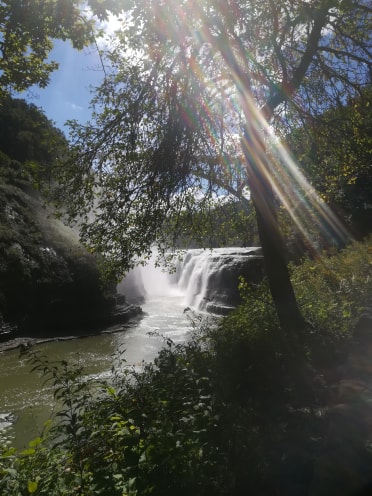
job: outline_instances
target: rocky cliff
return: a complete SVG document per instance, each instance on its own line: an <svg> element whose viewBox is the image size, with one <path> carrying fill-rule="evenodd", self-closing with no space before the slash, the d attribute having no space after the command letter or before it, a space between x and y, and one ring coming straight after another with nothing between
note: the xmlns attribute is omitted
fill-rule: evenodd
<svg viewBox="0 0 372 496"><path fill-rule="evenodd" d="M82 247L75 232L53 217L51 210L43 206L42 198L32 187L26 177L21 163L10 160L6 155L0 155L0 320L1 324L0 341L23 335L35 337L77 333L96 329L113 319L113 315L121 315L124 320L126 312L117 312L115 285L102 282L97 265L97 260ZM121 310L126 307L121 300ZM127 315L132 316L133 310Z"/></svg>

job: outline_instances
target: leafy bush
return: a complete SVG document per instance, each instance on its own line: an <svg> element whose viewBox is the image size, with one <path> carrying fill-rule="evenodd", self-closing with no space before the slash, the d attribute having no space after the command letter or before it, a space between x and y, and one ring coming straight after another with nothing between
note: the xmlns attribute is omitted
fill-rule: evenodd
<svg viewBox="0 0 372 496"><path fill-rule="evenodd" d="M214 452L213 433L218 421L215 416L210 379L195 369L194 357L202 367L204 361L203 354L195 353L197 345L174 346L169 341L169 346L163 350L153 364L147 364L141 372L122 368L122 363L114 373L113 384L83 381L80 370L70 370L65 362L59 367L32 353L35 369L41 371L54 384L56 400L60 402L61 408L57 416L58 421L49 431L47 437L32 442L29 449L17 453L12 449L5 448L0 459L0 493L5 496L19 494L80 495L167 494L202 494L198 488L206 484L208 473L214 466L219 454ZM53 477L58 477L58 483L54 487L50 482ZM50 450L47 458L45 445Z"/></svg>
<svg viewBox="0 0 372 496"><path fill-rule="evenodd" d="M364 308L370 304L372 291L372 237L363 242L356 242L337 253L325 254L315 260L307 259L299 266L292 268L292 280L300 307L304 316L311 325L308 334L303 338L314 361L326 363L331 361L337 350L348 342L352 336L352 332Z"/></svg>
<svg viewBox="0 0 372 496"><path fill-rule="evenodd" d="M254 352L249 355L253 362L241 370L241 384L234 384L239 370L229 371L228 350L223 355L220 348L224 339L217 334L229 331L228 327L212 330L207 326L187 343L175 346L169 341L153 363L147 364L140 371L126 368L124 363L118 362L113 370L113 378L110 382L83 381L80 370L70 370L65 362L58 367L41 357L32 355L35 367L54 383L56 400L62 405L53 425L46 436L36 441L37 446L22 452L6 449L0 460L0 492L5 496L36 494L52 496L67 495L155 495L206 496L211 494L225 496L244 494L243 490L261 491L278 483L272 472L273 465L278 464L282 453L278 446L288 431L277 426L288 413L269 385L275 371L280 378L276 365L265 360L267 371L265 378L261 376L265 368L261 362L264 349L254 357ZM232 348L239 345L239 337L237 332ZM252 343L263 342L257 334ZM248 384L254 386L250 392ZM58 478L58 484L51 483Z"/></svg>

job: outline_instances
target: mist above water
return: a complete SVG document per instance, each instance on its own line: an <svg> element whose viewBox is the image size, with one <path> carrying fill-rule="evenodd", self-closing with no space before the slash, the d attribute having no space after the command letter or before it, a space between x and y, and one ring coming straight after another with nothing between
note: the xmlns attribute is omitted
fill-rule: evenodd
<svg viewBox="0 0 372 496"><path fill-rule="evenodd" d="M128 302L134 304L140 304L158 297L165 296L176 296L180 297L185 293L177 284L174 274L170 274L163 268L155 266L155 259L145 266L140 266L130 271L118 286L118 292L124 294Z"/></svg>

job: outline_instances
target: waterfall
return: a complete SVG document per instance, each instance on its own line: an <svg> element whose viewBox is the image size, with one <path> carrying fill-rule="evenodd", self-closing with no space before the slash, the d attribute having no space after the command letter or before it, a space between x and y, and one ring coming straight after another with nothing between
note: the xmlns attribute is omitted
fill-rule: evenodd
<svg viewBox="0 0 372 496"><path fill-rule="evenodd" d="M176 275L171 275L155 265L152 261L146 267L139 267L130 272L119 286L118 290L125 293L129 302L138 302L141 297L143 301L156 297L176 295L183 295L185 305L197 310L215 313L226 313L240 302L240 297L238 288L239 277L243 276L246 280L256 282L262 278L262 257L260 248L255 247L251 248L220 248L211 250L195 249L186 251L182 260L177 264Z"/></svg>
<svg viewBox="0 0 372 496"><path fill-rule="evenodd" d="M144 315L141 320L112 335L104 333L85 340L60 340L43 343L43 351L51 362L59 360L61 356L70 363L84 364L87 370L106 374L111 370L113 353L117 350L125 350L125 358L129 366L141 366L143 360L148 361L153 360L164 343L164 337L175 343L184 343L190 329L190 321L189 312L184 311L186 307L215 314L225 314L240 302L238 289L239 275L251 281L258 280L262 274L262 259L259 248L230 248L225 249L204 250L196 249L185 252L183 259L178 264L176 274L169 275L152 264L132 270L119 286L118 291L125 294L129 302L142 300ZM39 385L30 374L26 362L17 360L18 351L14 350L4 354L0 363L0 430L13 424L14 419L12 414L3 412L14 412L17 422L17 430L20 440L29 439L30 433L36 426L35 419L42 419L50 407L47 403L50 391L45 389L38 391ZM29 408L32 404L34 413L30 424Z"/></svg>
<svg viewBox="0 0 372 496"><path fill-rule="evenodd" d="M183 262L179 268L179 278L178 285L182 291L184 291L187 305L193 308L201 310L205 309L206 298L208 291L208 285L210 277L214 270L212 252L209 250L189 250Z"/></svg>

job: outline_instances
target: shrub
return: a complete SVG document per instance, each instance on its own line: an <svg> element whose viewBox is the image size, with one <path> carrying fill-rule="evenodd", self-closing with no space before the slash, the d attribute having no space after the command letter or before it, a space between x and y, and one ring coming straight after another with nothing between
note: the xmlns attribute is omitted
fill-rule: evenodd
<svg viewBox="0 0 372 496"><path fill-rule="evenodd" d="M325 254L315 260L305 259L301 265L292 268L292 280L299 305L304 316L310 324L309 332L303 339L311 358L317 363L332 363L332 359L337 353L352 337L352 332L361 313L366 306L370 305L372 290L372 237L363 242L356 242L337 253Z"/></svg>

